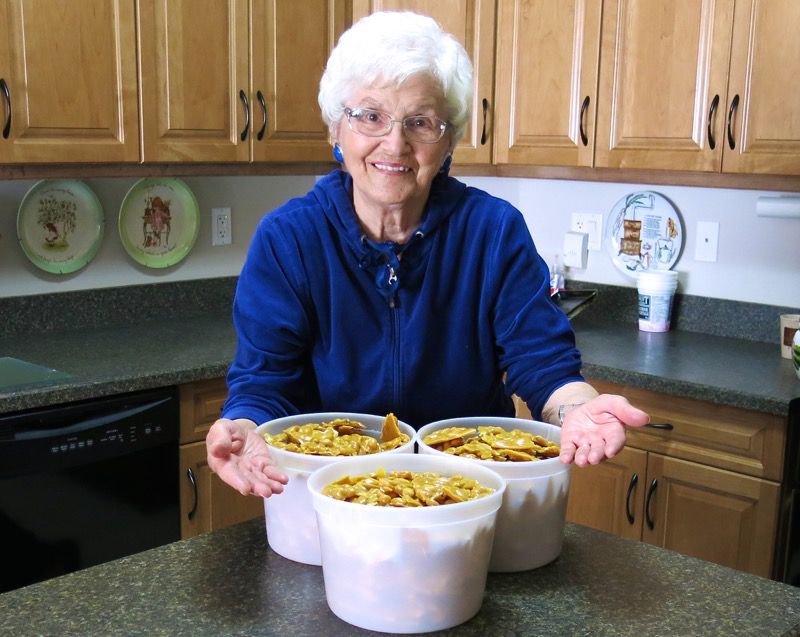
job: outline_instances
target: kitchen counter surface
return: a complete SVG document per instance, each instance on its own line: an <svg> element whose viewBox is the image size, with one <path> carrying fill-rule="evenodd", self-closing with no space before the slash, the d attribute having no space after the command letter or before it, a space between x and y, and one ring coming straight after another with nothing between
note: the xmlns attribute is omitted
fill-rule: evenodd
<svg viewBox="0 0 800 637"><path fill-rule="evenodd" d="M337 618L326 606L321 568L288 561L267 548L262 518L247 522L0 595L1 635L105 636L128 635L210 636L323 635L328 637L383 634L358 629ZM726 635L762 637L800 635L800 589L671 552L647 544L626 540L568 523L562 553L553 563L526 573L489 574L483 606L474 618L458 627L429 635L566 636L696 637Z"/></svg>
<svg viewBox="0 0 800 637"><path fill-rule="evenodd" d="M236 337L228 315L164 321L150 320L133 325L77 330L54 331L38 336L0 338L0 354L66 372L71 378L40 384L0 388L0 413L224 376L235 350ZM664 333L641 333L635 324L601 321L591 307L573 319L578 346L583 355L585 375L591 378L680 395L773 414L786 415L791 401L800 397L800 381L796 378L790 360L780 358L779 345L677 330Z"/></svg>

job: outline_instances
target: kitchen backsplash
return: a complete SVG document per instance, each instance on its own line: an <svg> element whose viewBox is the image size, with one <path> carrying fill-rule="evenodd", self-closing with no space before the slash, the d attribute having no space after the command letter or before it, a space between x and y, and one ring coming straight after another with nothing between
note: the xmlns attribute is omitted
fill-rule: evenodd
<svg viewBox="0 0 800 637"><path fill-rule="evenodd" d="M0 298L0 338L28 333L43 334L51 331L98 329L117 326L201 316L220 315L230 316L237 277L218 278L148 284L27 296Z"/></svg>
<svg viewBox="0 0 800 637"><path fill-rule="evenodd" d="M601 214L606 222L615 203L632 191L653 190L668 198L682 214L685 237L682 252L673 268L679 272L679 294L769 305L793 306L795 314L800 308L800 220L757 217L758 196L779 194L748 190L557 180L480 177L460 177L464 181L507 200L522 211L540 254L549 264L562 248L565 234L569 230L572 212ZM200 226L197 240L190 254L179 264L166 268L147 268L133 261L123 248L117 230L120 206L136 178L101 178L85 180L98 196L105 214L105 234L96 257L81 270L65 276L43 273L24 256L16 237L16 213L27 191L36 183L30 180L0 181L0 298L35 295L238 276L258 219L288 199L305 193L315 184L313 176L255 176L223 177L185 177L200 205ZM618 271L604 245L602 250L589 250L586 269L569 268L566 278L634 289L635 282ZM697 228L701 222L719 223L719 243L716 263L696 260ZM211 210L218 207L232 209L232 245L211 246ZM771 316L764 330L771 330L774 322Z"/></svg>
<svg viewBox="0 0 800 637"><path fill-rule="evenodd" d="M118 325L180 319L186 317L230 315L237 277L219 277L207 279L137 285L49 294L0 298L0 338L26 334L40 335L57 330L101 329ZM789 313L792 308L677 294L671 320L673 329L765 342L778 342L780 313ZM568 280L567 287L578 289L598 289L598 295L585 311L612 322L630 323L632 329L636 329L638 302L637 292L634 288Z"/></svg>

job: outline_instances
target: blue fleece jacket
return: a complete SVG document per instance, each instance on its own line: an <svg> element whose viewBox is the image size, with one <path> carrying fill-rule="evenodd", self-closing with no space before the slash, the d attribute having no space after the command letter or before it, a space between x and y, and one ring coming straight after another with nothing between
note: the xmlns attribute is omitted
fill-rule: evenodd
<svg viewBox="0 0 800 637"><path fill-rule="evenodd" d="M512 393L526 401L537 419L549 394L564 383L580 380L580 358L568 320L549 298L549 271L536 250L521 213L508 203L442 174L435 178L420 228L404 246L372 243L363 235L352 204L352 178L338 169L320 180L307 195L287 202L260 220L239 279L234 302L234 321L238 337L237 351L228 374L229 395L222 413L227 418L249 418L258 423L298 412L345 411L384 415L389 412L417 428L435 420L460 416L513 415Z"/></svg>

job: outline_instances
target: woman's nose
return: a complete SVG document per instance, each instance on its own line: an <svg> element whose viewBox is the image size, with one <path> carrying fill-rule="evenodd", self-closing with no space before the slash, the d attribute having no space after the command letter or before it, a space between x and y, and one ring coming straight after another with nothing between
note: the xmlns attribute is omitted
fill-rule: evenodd
<svg viewBox="0 0 800 637"><path fill-rule="evenodd" d="M402 121L392 121L392 128L387 132L383 138L384 144L395 151L400 150L404 150L409 144Z"/></svg>

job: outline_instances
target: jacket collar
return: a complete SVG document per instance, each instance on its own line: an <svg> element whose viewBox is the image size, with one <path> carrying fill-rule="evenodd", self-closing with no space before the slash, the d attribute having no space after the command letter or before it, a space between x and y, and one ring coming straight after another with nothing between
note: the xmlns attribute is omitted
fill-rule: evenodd
<svg viewBox="0 0 800 637"><path fill-rule="evenodd" d="M426 252L430 243L424 240L436 232L449 216L457 211L467 186L445 174L439 174L434 179L420 226L403 246L391 242L377 243L368 239L361 229L352 202L352 177L341 169L335 170L319 180L312 191L322 206L329 221L352 252L358 267L370 273L380 294L391 301L395 298L402 276L401 263L408 265L409 260L417 263ZM402 252L407 255L401 262L398 257Z"/></svg>

